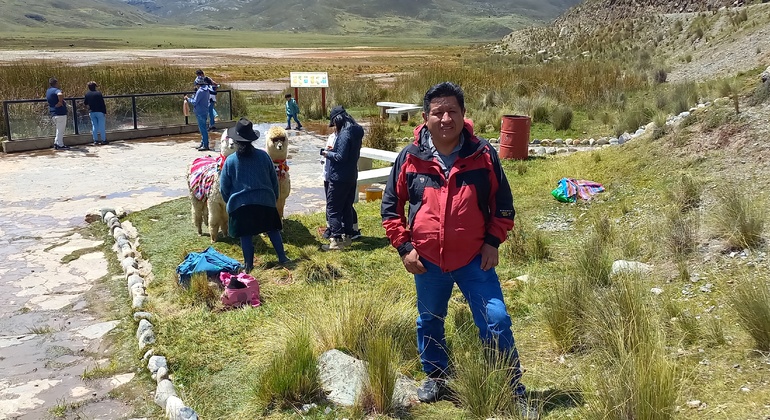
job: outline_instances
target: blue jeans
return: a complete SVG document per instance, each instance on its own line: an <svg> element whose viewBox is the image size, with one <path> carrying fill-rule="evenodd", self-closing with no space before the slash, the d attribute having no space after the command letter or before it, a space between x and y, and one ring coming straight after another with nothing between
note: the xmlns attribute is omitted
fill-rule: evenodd
<svg viewBox="0 0 770 420"><path fill-rule="evenodd" d="M291 125L291 121L293 118L296 123L298 128L302 127L302 126L297 117L297 115L287 115L287 127L290 127Z"/></svg>
<svg viewBox="0 0 770 420"><path fill-rule="evenodd" d="M210 121L210 125L211 127L215 126L215 119L217 115L215 108L216 102L210 101L209 103L208 114Z"/></svg>
<svg viewBox="0 0 770 420"><path fill-rule="evenodd" d="M207 127L207 115L205 114L200 115L196 113L197 124L198 122L198 127L202 137L201 143L200 147L209 148L209 139Z"/></svg>
<svg viewBox="0 0 770 420"><path fill-rule="evenodd" d="M98 134L101 134L101 142L106 142L106 121L105 114L101 112L90 112L89 114L92 124L92 133L93 141L95 142L99 141L98 138Z"/></svg>
<svg viewBox="0 0 770 420"><path fill-rule="evenodd" d="M441 376L447 371L448 357L444 326L449 300L455 282L469 304L475 325L479 330L479 336L485 345L497 345L497 350L505 356L510 358L513 365L514 375L512 382L515 395L524 395L525 387L520 383L521 373L519 358L511 328L512 323L505 306L499 279L494 269L483 271L481 267L481 256L477 255L468 265L445 274L438 266L423 259L420 260L427 270L424 274L415 275L418 314L417 325L417 345L424 372L431 376Z"/></svg>

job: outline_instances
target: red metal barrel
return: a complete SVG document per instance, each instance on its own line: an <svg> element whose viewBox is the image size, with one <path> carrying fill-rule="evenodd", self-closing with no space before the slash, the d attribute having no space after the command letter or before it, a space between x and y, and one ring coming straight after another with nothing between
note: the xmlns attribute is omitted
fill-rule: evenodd
<svg viewBox="0 0 770 420"><path fill-rule="evenodd" d="M504 115L502 118L499 156L503 159L511 159L526 160L528 157L528 149L530 133L531 121L530 117L517 115Z"/></svg>

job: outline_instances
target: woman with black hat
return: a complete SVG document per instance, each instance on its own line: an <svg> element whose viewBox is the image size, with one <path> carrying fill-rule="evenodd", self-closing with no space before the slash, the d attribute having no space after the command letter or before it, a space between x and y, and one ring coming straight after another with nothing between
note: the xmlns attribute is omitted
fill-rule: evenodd
<svg viewBox="0 0 770 420"><path fill-rule="evenodd" d="M279 264L285 264L290 261L285 253L280 232L282 224L276 205L279 192L278 181L271 158L267 153L254 147L251 142L259 138L259 133L254 131L252 122L242 117L233 128L228 129L227 135L237 143L237 151L226 159L220 175L220 192L225 202L229 218L228 230L231 237L240 239L246 269L247 273L253 269L254 251L253 236L266 232L277 255Z"/></svg>

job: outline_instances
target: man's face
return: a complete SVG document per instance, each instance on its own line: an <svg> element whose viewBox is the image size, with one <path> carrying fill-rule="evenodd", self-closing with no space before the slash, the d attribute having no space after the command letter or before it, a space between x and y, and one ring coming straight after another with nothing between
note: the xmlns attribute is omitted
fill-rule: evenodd
<svg viewBox="0 0 770 420"><path fill-rule="evenodd" d="M460 107L456 97L452 96L435 98L431 101L429 111L427 114L423 112L423 116L434 143L450 143L459 142L461 132L464 126L464 118L465 110Z"/></svg>

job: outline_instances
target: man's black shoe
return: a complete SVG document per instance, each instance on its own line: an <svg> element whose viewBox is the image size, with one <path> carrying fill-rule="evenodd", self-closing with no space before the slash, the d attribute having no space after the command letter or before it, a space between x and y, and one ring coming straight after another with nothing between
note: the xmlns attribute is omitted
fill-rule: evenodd
<svg viewBox="0 0 770 420"><path fill-rule="evenodd" d="M438 378L433 378L427 377L417 389L417 395L420 402L426 403L430 403L438 401L448 396L450 392L446 379Z"/></svg>
<svg viewBox="0 0 770 420"><path fill-rule="evenodd" d="M210 151L212 150L206 147L205 147L202 146L197 148L198 151Z"/></svg>

